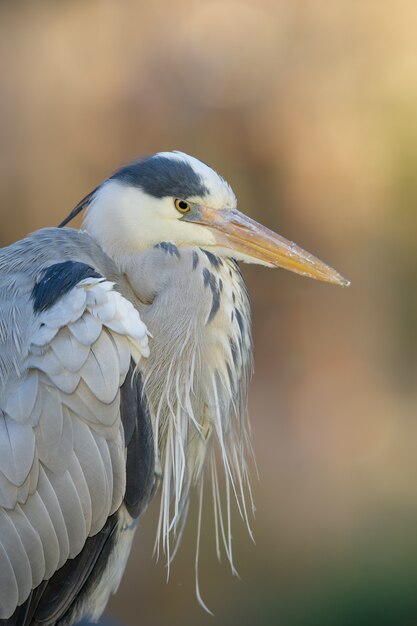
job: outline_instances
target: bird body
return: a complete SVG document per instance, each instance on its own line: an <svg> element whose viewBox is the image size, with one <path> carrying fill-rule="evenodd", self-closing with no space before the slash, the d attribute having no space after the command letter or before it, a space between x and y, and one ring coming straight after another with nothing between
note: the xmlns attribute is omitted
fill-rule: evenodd
<svg viewBox="0 0 417 626"><path fill-rule="evenodd" d="M69 218L86 209L83 232L67 228L46 228L0 251L0 624L71 624L85 616L97 620L121 579L139 517L160 484L161 500L158 535L169 563L182 535L192 486L198 487L201 507L205 473L211 479L215 512L217 552L222 544L233 568L230 519L230 495L234 493L241 515L249 525L248 510L251 500L246 453L250 444L245 408L252 358L250 304L236 260L283 266L332 283L347 284L338 274L304 251L237 212L233 190L218 174L199 161L181 153L161 153L122 168L79 203ZM226 496L223 503L215 457L216 444L219 449Z"/></svg>

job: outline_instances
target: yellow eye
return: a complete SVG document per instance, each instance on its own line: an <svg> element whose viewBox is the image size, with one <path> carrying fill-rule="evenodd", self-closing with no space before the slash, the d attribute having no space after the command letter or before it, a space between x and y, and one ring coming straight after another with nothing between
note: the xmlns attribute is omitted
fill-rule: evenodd
<svg viewBox="0 0 417 626"><path fill-rule="evenodd" d="M186 213L190 211L191 207L189 203L183 200L179 199L175 199L175 208L181 213Z"/></svg>

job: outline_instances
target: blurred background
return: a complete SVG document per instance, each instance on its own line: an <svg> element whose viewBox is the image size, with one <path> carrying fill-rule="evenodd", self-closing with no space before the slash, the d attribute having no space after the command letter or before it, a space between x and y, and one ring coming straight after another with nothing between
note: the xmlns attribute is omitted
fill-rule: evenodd
<svg viewBox="0 0 417 626"><path fill-rule="evenodd" d="M417 626L417 239L417 82L416 3L412 1L226 0L59 1L0 3L0 142L1 246L38 228L57 224L84 195L116 168L136 156L177 148L201 158L223 174L238 195L239 208L322 258L352 280L352 286L345 290L259 267L244 267L253 306L256 369L250 392L250 410L260 479L252 472L257 513L254 522L255 546L234 511L234 549L240 581L215 560L211 507L206 507L201 559L201 590L215 617L208 616L197 603L194 591L195 510L190 517L183 545L166 584L166 565L152 558L158 503L154 502L142 520L123 583L108 607L111 617L127 626L337 625Z"/></svg>

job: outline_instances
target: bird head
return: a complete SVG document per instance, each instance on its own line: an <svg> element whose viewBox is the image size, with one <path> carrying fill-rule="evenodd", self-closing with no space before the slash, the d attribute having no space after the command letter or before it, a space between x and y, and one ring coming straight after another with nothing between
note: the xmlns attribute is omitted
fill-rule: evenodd
<svg viewBox="0 0 417 626"><path fill-rule="evenodd" d="M110 256L123 267L127 258L162 241L171 242L178 246L204 247L219 256L226 256L241 261L275 267L281 267L308 277L344 286L350 283L333 269L292 242L277 234L237 210L235 196L229 184L211 168L195 158L180 152L161 152L123 167L116 172L78 205L62 226L84 208L88 208L84 224L85 228Z"/></svg>

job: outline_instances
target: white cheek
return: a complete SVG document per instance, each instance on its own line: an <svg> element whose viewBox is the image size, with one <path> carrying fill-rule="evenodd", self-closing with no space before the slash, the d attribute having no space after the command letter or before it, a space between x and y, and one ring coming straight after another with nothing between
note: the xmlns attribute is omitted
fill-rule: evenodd
<svg viewBox="0 0 417 626"><path fill-rule="evenodd" d="M99 190L88 210L83 226L110 256L116 260L148 248L160 242L165 241L173 242L177 245L185 245L210 246L215 245L214 234L207 227L182 221L180 213L176 210L172 198L164 198L160 199L151 197L138 188L129 187L119 182L110 180Z"/></svg>

